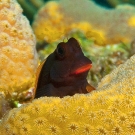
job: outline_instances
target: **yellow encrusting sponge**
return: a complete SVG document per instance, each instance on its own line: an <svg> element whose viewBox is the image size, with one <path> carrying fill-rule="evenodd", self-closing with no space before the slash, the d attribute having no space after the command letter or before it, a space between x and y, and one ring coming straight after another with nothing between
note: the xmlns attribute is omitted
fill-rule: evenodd
<svg viewBox="0 0 135 135"><path fill-rule="evenodd" d="M35 72L38 64L37 63L37 54L35 46L36 44L36 40L32 30L26 17L22 15L22 10L20 6L16 1L17 0L0 0L0 91L8 92L10 93L18 91L22 91L27 89L31 87L31 85L33 82Z"/></svg>
<svg viewBox="0 0 135 135"><path fill-rule="evenodd" d="M0 128L2 135L45 135L45 134L50 135L110 135L134 135L135 133L135 73L135 54L128 61L121 65L117 68L110 74L105 77L101 82L98 89L88 94L77 94L71 97L67 96L63 98L53 97L45 97L34 100L30 103L23 105L19 108L14 109L10 111L7 115L5 115L0 123Z"/></svg>

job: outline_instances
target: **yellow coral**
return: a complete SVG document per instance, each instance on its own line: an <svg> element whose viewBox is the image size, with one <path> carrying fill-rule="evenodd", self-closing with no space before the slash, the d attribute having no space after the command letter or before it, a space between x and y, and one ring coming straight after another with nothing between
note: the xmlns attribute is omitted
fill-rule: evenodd
<svg viewBox="0 0 135 135"><path fill-rule="evenodd" d="M34 31L38 41L39 42L43 41L52 42L56 41L64 37L67 37L68 33L75 29L83 31L86 35L87 37L92 38L95 42L95 43L100 45L113 44L122 42L129 43L134 39L135 27L134 23L135 9L134 7L130 8L129 7L127 11L127 7L121 8L117 8L112 10L108 10L97 5L94 2L85 0L82 3L82 0L76 0L72 1L66 0L61 0L58 2L47 2L49 3L42 7L42 8L38 13L34 21L33 26ZM80 5L81 2L81 7Z"/></svg>
<svg viewBox="0 0 135 135"><path fill-rule="evenodd" d="M86 33L86 37L89 39L92 39L96 44L101 45L105 45L105 40L106 40L104 32L99 30L90 30L89 32L89 29Z"/></svg>
<svg viewBox="0 0 135 135"><path fill-rule="evenodd" d="M96 44L100 45L104 45L105 43L105 39L106 41L105 36L105 35L103 31L97 30L93 30L91 25L90 24L90 23L83 21L85 22L82 21L80 22L72 23L71 26L70 30L77 30L83 32L85 36L89 39L93 40Z"/></svg>
<svg viewBox="0 0 135 135"><path fill-rule="evenodd" d="M85 22L81 21L83 22L73 23L71 25L71 29L77 29L83 31L85 33L87 33L87 31L92 29L92 26L87 22Z"/></svg>
<svg viewBox="0 0 135 135"><path fill-rule="evenodd" d="M135 113L134 109L135 103L135 90L134 86L135 80L135 55L117 68L110 74L105 77L101 82L97 90L92 92L88 94L77 94L71 97L67 96L61 99L57 97L44 97L34 100L30 103L21 106L22 107L11 110L8 114L4 116L0 124L1 134L8 135L15 133L21 135L25 134L29 135L38 134L45 134L49 135L53 134L58 135L73 135L77 134L82 135L130 135L135 134Z"/></svg>
<svg viewBox="0 0 135 135"><path fill-rule="evenodd" d="M35 37L31 28L28 21L25 16L22 15L22 10L20 6L16 1L17 0L1 0L0 3L0 91L9 92L11 93L17 91L21 91L29 89L32 85L34 77L35 72L37 67L37 53L35 48L36 42Z"/></svg>
<svg viewBox="0 0 135 135"><path fill-rule="evenodd" d="M135 16L131 16L133 17L129 18L128 22L129 26L135 26Z"/></svg>
<svg viewBox="0 0 135 135"><path fill-rule="evenodd" d="M38 42L44 41L44 40L50 43L54 42L60 39L65 36L68 36L68 32L69 33L73 30L78 30L83 32L87 37L92 39L94 40L96 44L103 45L104 43L105 38L103 32L96 30L92 30L92 26L88 22L84 21L77 22L73 21L73 18L67 17L69 18L65 18L64 14L61 12L62 8L58 3L53 1L54 2L50 2L41 9L37 15L33 24L33 28L37 38Z"/></svg>
<svg viewBox="0 0 135 135"><path fill-rule="evenodd" d="M49 2L46 7L47 8L41 8L41 10L39 12L39 17L37 14L36 19L38 21L33 23L34 31L37 37L37 39L39 42L44 40L50 43L56 41L62 37L64 35L68 28L68 21L66 24L64 20L63 14L60 13L60 8L58 4L59 3L53 2ZM47 19L49 18L50 20ZM56 26L57 24L57 28ZM42 25L42 29L41 27ZM43 17L40 17L41 16Z"/></svg>

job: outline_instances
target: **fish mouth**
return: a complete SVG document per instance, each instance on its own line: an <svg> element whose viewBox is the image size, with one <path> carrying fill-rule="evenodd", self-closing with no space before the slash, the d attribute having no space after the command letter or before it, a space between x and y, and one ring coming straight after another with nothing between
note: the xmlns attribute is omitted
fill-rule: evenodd
<svg viewBox="0 0 135 135"><path fill-rule="evenodd" d="M77 75L85 72L89 70L90 70L90 69L92 66L92 64L87 64L83 66L82 66L79 68L78 68L69 75Z"/></svg>

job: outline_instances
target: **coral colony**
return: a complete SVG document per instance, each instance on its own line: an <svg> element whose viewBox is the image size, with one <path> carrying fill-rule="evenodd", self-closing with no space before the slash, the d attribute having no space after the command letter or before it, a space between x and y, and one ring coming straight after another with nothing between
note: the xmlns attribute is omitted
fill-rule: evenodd
<svg viewBox="0 0 135 135"><path fill-rule="evenodd" d="M60 0L60 2L49 2L39 10L32 27L29 24L29 22L26 17L22 14L22 9L16 0L1 0L0 5L0 73L0 135L134 135L135 133L135 55L134 41L135 25L135 10L133 6L119 6L114 9L110 10L104 8L96 5L94 2L85 0L75 0L71 2L67 0ZM122 60L125 62L118 61L118 57L114 57L120 65L110 73L110 72L99 82L96 90L86 94L76 94L72 96L66 96L62 98L56 97L43 97L29 101L24 100L20 102L20 100L14 99L14 95L30 89L34 86L35 76L39 61L38 56L40 57L40 53L37 56L36 46L43 42L47 46L56 45L56 43L63 40L61 39L67 35L71 37L72 33L81 43L88 46L91 42L93 48L101 51L92 51L97 55L93 55L92 59L102 52L108 53L115 50L120 42L124 42L123 46L119 50L120 54L130 54L126 59ZM100 49L96 46L107 46L108 44L112 44L113 47L105 50ZM97 60L101 57L98 57L93 64L97 62L102 65L105 59L100 62ZM90 11L96 19L92 18L92 16L87 16ZM110 57L107 61L115 65L114 59L110 62ZM129 48L132 50L132 56L129 58L131 54ZM79 32L74 34L76 28ZM108 64L104 64L104 67L108 67ZM91 52L84 52L88 55ZM43 12L46 11L45 18ZM124 50L125 45L128 49ZM109 57L113 55L104 55ZM127 45L132 42L131 46ZM81 10L85 8L85 12ZM70 10L66 8L69 6ZM36 34L33 33L32 28ZM102 72L105 71L103 67ZM14 107L15 103L17 108ZM79 4L80 8L77 8ZM8 102L12 100L14 102Z"/></svg>
<svg viewBox="0 0 135 135"><path fill-rule="evenodd" d="M32 84L33 78L34 80L33 75L36 71L37 65L37 53L35 48L36 42L36 40L28 21L25 16L22 15L22 10L20 6L16 1L8 0L3 0L1 1L0 2L0 34L0 84L0 91L9 92L9 93L16 92L20 87L22 91L24 90Z"/></svg>
<svg viewBox="0 0 135 135"><path fill-rule="evenodd" d="M56 134L60 135L64 134L67 135L71 134L92 135L100 135L104 134L113 135L118 135L131 134L135 132L135 113L134 109L135 103L135 93L134 89L135 77L135 54L128 61L117 68L110 74L105 77L99 84L97 91L94 91L89 94L77 94L71 97L67 96L61 99L57 97L45 97L37 99L28 104L24 105L19 108L13 109L3 118L1 123L0 123L1 135L7 135L15 133L16 134L26 134L30 135L35 134Z"/></svg>

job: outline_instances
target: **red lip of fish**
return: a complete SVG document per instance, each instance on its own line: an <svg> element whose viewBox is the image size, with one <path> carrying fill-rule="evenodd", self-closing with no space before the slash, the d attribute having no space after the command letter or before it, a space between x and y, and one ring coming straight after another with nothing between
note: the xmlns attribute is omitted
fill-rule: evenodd
<svg viewBox="0 0 135 135"><path fill-rule="evenodd" d="M70 74L71 75L75 75L80 74L89 70L92 66L92 64L89 64L85 65L77 69Z"/></svg>

